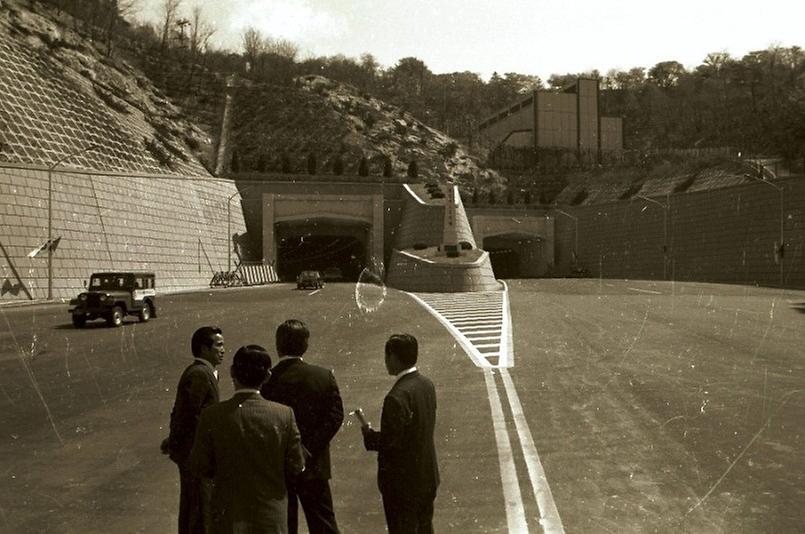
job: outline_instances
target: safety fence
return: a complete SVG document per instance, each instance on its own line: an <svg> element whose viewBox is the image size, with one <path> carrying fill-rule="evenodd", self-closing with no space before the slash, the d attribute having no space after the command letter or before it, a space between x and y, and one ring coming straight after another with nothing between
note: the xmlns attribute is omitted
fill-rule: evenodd
<svg viewBox="0 0 805 534"><path fill-rule="evenodd" d="M262 285L269 283L278 282L279 278L273 265L260 262L241 262L234 271L221 271L215 272L210 283L210 287L232 287Z"/></svg>

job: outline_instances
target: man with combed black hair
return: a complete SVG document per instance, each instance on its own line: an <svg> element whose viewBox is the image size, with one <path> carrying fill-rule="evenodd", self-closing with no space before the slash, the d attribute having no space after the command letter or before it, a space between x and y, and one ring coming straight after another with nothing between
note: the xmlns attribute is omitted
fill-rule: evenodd
<svg viewBox="0 0 805 534"><path fill-rule="evenodd" d="M197 476L212 478L214 483L211 504L211 532L218 534L245 533L287 534L287 503L286 478L298 475L305 468L299 431L292 411L289 407L263 399L259 391L269 374L271 359L266 350L257 344L240 347L234 356L230 371L235 391L231 399L205 409L201 415L195 442L189 461L189 467Z"/></svg>
<svg viewBox="0 0 805 534"><path fill-rule="evenodd" d="M209 519L209 502L211 489L209 481L198 478L188 468L187 464L193 444L199 417L203 409L218 402L219 398L218 377L216 368L224 359L224 339L220 328L213 326L204 326L196 330L191 339L191 349L194 360L183 372L177 386L175 402L171 413L169 437L162 442L162 450L178 465L180 476L180 496L178 526L178 534L205 534L205 525Z"/></svg>
<svg viewBox="0 0 805 534"><path fill-rule="evenodd" d="M387 340L385 347L385 362L388 374L396 377L396 381L384 400L381 418L381 430L376 431L367 423L361 427L366 450L378 452L378 483L382 498L389 534L432 534L433 505L439 483L439 475L433 434L436 415L436 395L433 383L416 369L418 350L417 340L409 334L394 334Z"/></svg>
<svg viewBox="0 0 805 534"><path fill-rule="evenodd" d="M298 425L305 454L305 472L288 480L288 526L290 534L296 534L298 530L298 500L302 506L310 534L331 534L339 532L336 521L329 481L331 474L329 444L341 426L343 419L343 405L338 386L331 370L307 363L302 358L308 348L309 330L302 321L291 319L281 324L276 330L276 344L279 360L272 371L272 375L260 391L264 397L292 408Z"/></svg>

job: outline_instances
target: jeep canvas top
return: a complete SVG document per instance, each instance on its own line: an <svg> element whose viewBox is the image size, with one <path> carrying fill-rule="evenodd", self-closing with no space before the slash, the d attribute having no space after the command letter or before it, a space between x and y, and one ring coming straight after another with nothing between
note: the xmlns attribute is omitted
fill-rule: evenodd
<svg viewBox="0 0 805 534"><path fill-rule="evenodd" d="M91 275L87 290L70 301L72 320L75 327L83 327L87 321L103 317L110 326L121 326L126 315L137 315L143 323L156 316L156 300L155 277L154 273L146 272L98 272Z"/></svg>

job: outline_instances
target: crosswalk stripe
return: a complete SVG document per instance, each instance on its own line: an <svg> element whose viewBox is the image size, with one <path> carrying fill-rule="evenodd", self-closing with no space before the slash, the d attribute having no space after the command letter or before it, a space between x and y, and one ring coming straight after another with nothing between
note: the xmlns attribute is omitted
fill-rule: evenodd
<svg viewBox="0 0 805 534"><path fill-rule="evenodd" d="M474 363L480 367L508 367L513 365L513 354L511 348L511 325L508 302L508 288L501 291L438 294L428 293L410 294L418 301L446 327L461 344Z"/></svg>

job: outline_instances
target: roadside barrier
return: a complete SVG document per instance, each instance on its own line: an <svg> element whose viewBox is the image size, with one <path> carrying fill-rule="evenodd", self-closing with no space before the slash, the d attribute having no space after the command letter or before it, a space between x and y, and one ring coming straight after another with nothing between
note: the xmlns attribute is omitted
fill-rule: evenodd
<svg viewBox="0 0 805 534"><path fill-rule="evenodd" d="M242 262L235 270L230 272L224 271L215 272L210 282L210 287L231 287L261 285L280 281L273 265L256 262Z"/></svg>

